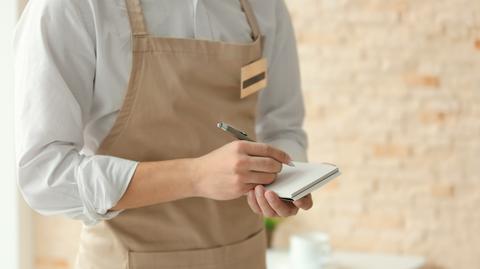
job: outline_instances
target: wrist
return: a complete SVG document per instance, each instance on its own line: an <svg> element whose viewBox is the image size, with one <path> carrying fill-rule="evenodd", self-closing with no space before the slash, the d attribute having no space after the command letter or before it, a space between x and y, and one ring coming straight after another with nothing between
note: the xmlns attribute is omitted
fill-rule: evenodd
<svg viewBox="0 0 480 269"><path fill-rule="evenodd" d="M188 159L187 166L187 170L186 168L187 173L186 178L189 192L189 196L194 197L199 197L201 192L200 191L200 184L199 184L201 177L201 168L200 159L198 158L190 158L192 159Z"/></svg>

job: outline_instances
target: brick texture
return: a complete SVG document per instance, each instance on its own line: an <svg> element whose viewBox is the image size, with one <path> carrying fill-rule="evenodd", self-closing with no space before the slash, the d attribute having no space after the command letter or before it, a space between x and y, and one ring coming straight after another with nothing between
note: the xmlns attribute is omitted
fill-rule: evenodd
<svg viewBox="0 0 480 269"><path fill-rule="evenodd" d="M427 257L428 268L447 269L480 269L480 129L480 1L470 0L286 0L292 15L298 39L307 116L305 125L310 137L309 159L313 162L325 161L339 164L344 174L327 187L315 193L315 207L283 222L274 236L275 246L286 246L291 233L312 230L321 230L330 233L334 249L419 255ZM77 247L79 224L62 218L45 218L36 216L37 268L72 268Z"/></svg>
<svg viewBox="0 0 480 269"><path fill-rule="evenodd" d="M310 136L309 158L313 162L325 161L337 163L344 173L332 187L316 192L314 196L316 204L312 210L284 221L275 235L274 246L287 246L289 234L301 231L318 230L329 232L335 249L419 255L427 257L428 268L469 269L480 268L480 169L480 2L471 0L428 0L424 1L402 0L339 0L287 0L298 38L307 115L306 128Z"/></svg>

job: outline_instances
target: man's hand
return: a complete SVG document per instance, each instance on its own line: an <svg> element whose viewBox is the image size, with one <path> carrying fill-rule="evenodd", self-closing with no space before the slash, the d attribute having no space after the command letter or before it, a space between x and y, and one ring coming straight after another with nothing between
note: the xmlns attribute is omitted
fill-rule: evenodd
<svg viewBox="0 0 480 269"><path fill-rule="evenodd" d="M234 141L194 160L194 175L192 181L195 196L205 197L217 200L229 200L234 199L246 194L259 185L272 183L282 168L282 163L288 164L291 160L288 154L267 144L254 142L242 141Z"/></svg>
<svg viewBox="0 0 480 269"><path fill-rule="evenodd" d="M299 209L307 210L311 208L313 205L311 194L308 195L292 203L283 201L273 192L265 189L262 185L257 185L255 189L248 192L247 197L248 203L252 210L256 213L262 215L266 217L286 217L296 215Z"/></svg>
<svg viewBox="0 0 480 269"><path fill-rule="evenodd" d="M140 162L137 167L129 185L125 193L111 210L119 210L142 207L192 197L204 197L219 200L229 200L241 197L254 190L256 186L264 190L262 185L271 183L275 180L277 173L281 171L282 163L288 164L292 159L286 153L267 144L244 141L234 141L219 148L201 157L148 162ZM265 211L264 215L276 215L271 212L279 212L279 216L295 213L290 204L285 204L276 197L268 194L264 197L255 200L257 206L251 208L257 212ZM306 200L295 204L303 209L311 206L311 201Z"/></svg>

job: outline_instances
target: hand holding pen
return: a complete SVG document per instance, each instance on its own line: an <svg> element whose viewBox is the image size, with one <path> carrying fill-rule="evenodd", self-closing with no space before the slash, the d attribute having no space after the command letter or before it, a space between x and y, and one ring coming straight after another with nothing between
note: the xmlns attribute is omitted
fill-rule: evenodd
<svg viewBox="0 0 480 269"><path fill-rule="evenodd" d="M285 152L265 143L258 143L249 138L247 134L225 123L219 123L218 127L228 132L238 139L212 151L207 154L193 159L191 169L192 179L190 183L193 190L193 196L202 197L218 200L227 200L236 199L246 195L248 203L253 212L268 217L279 216L284 217L294 215L301 209L310 209L313 203L310 194L301 199L293 202L284 202L273 192L265 189L264 185L274 182L278 174L282 169L282 164L292 163L290 156Z"/></svg>
<svg viewBox="0 0 480 269"><path fill-rule="evenodd" d="M240 140L244 140L252 142L256 142L255 141L248 137L247 133L243 131L237 129L230 125L223 122L219 122L217 125L217 127L229 133L236 138ZM291 160L290 162L286 163L288 165L292 167L294 167L295 166Z"/></svg>
<svg viewBox="0 0 480 269"><path fill-rule="evenodd" d="M247 201L252 211L265 217L286 217L296 215L299 209L308 210L313 206L312 196L310 194L294 202L287 202L283 201L273 192L265 189L262 184L257 184L256 186L247 192ZM237 139L252 142L256 142L248 137L247 133L225 123L221 122L216 126L229 133ZM255 143L259 146L264 146L267 144ZM289 156L290 161L287 164L294 166ZM278 150L272 147L271 146L272 151ZM279 155L287 153L279 152L281 154Z"/></svg>

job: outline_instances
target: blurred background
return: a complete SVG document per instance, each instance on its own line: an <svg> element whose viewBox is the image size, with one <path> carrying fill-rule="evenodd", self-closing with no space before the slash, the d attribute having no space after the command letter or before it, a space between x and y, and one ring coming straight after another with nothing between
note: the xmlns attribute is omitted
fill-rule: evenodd
<svg viewBox="0 0 480 269"><path fill-rule="evenodd" d="M273 248L287 248L291 234L310 231L321 231L328 234L333 251L348 251L358 253L424 257L424 268L445 269L479 269L480 263L480 0L286 0L296 29L302 73L303 89L307 113L305 124L310 143L308 154L311 162L329 162L337 164L344 174L314 194L315 205L312 210L281 221L273 232ZM14 195L12 132L11 32L17 12L24 3L4 0L0 5L2 26L2 77L5 87L1 93L2 123L7 124L2 140L2 169L7 172L1 190L1 209L8 213L5 221L0 225L2 238L10 238L2 248L3 253L10 253L12 268L65 269L72 268L81 224L61 217L42 217L26 209L20 197Z"/></svg>

